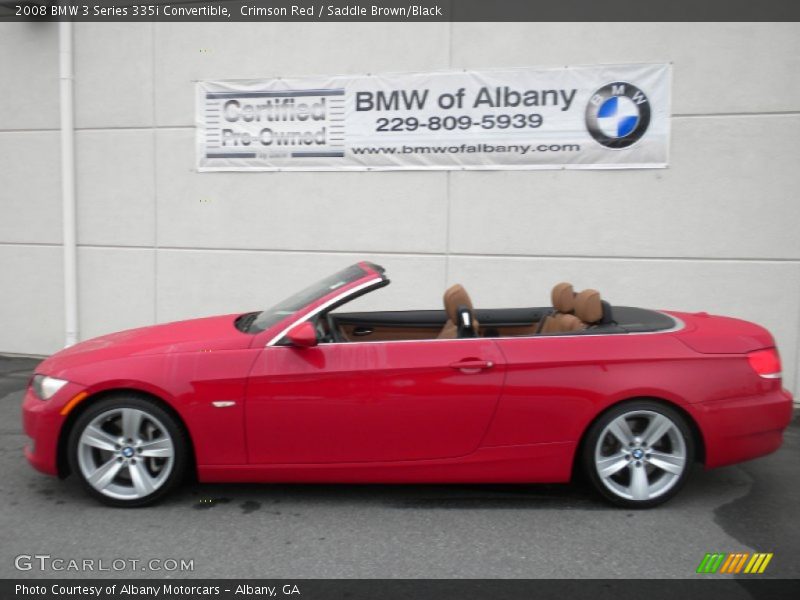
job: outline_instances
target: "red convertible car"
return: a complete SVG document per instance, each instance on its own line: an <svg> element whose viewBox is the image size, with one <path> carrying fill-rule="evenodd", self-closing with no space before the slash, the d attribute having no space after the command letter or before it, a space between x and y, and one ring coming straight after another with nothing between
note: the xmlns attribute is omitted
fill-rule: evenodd
<svg viewBox="0 0 800 600"><path fill-rule="evenodd" d="M445 310L344 312L339 309L351 300L390 283L381 267L364 261L335 274L265 311L204 318L129 330L85 341L51 356L37 367L24 400L24 427L30 439L24 452L34 467L48 474L79 477L91 495L113 506L140 506L157 500L191 474L205 482L566 482L582 472L604 498L623 506L650 507L669 499L684 483L694 460L711 469L776 451L791 417L792 398L782 387L780 362L773 338L764 328L748 322L701 313L665 312L610 305L593 289L576 294L568 283L554 288L551 307L476 310L462 286L453 286L444 295Z"/></svg>

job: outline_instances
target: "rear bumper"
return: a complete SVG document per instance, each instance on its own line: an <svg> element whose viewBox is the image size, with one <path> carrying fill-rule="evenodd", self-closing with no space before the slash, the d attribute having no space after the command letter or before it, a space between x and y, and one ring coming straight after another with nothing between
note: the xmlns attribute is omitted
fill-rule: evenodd
<svg viewBox="0 0 800 600"><path fill-rule="evenodd" d="M738 397L694 405L704 438L706 454L705 467L710 468L723 466L752 459L776 451L781 445L784 431L791 421L793 408L792 396L787 390L776 389L756 396Z"/></svg>

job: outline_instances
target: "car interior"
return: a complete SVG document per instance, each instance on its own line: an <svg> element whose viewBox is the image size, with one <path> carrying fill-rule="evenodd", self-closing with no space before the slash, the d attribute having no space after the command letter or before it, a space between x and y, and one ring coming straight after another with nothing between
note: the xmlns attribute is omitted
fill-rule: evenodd
<svg viewBox="0 0 800 600"><path fill-rule="evenodd" d="M315 322L319 341L340 343L479 338L524 337L563 335L608 334L658 331L674 327L675 319L661 312L631 307L612 307L597 290L589 289L576 293L571 283L561 282L551 290L551 306L526 308L476 309L465 287L458 283L447 289L443 298L443 310L381 311L373 312L338 312L334 310L318 315Z"/></svg>

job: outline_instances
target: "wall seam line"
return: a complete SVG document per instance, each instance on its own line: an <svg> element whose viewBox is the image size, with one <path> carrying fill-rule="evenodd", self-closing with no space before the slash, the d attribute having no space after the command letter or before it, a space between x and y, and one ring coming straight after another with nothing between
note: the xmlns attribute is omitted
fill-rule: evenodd
<svg viewBox="0 0 800 600"><path fill-rule="evenodd" d="M800 116L800 110L785 111L740 112L718 113L676 113L669 116L674 119L722 118L747 118L793 116ZM153 128L164 130L185 131L194 129L195 125L142 125L140 126L98 126L76 127L75 132L94 132L127 130L136 131L147 131ZM58 133L58 128L34 128L0 128L0 134L27 133Z"/></svg>
<svg viewBox="0 0 800 600"><path fill-rule="evenodd" d="M443 288L447 289L449 283L450 273L450 261L451 249L450 245L451 235L451 216L452 194L451 175L452 171L448 170L446 173L446 212L445 235L444 283ZM448 22L448 68L452 70L453 66L453 21Z"/></svg>
<svg viewBox="0 0 800 600"><path fill-rule="evenodd" d="M506 259L517 260L534 259L538 260L633 261L686 262L752 263L800 264L800 258L781 258L715 257L693 256L682 257L674 256L648 256L578 255L556 254L549 255L539 254L495 254L439 251L438 252L364 249L324 250L316 249L264 248L235 248L213 247L173 246L158 245L158 250L184 252L246 252L255 253L325 255L374 255L443 258L450 256L479 259ZM113 250L143 250L154 249L153 245L78 244L78 248ZM0 247L27 247L60 248L60 243L40 242L0 242Z"/></svg>

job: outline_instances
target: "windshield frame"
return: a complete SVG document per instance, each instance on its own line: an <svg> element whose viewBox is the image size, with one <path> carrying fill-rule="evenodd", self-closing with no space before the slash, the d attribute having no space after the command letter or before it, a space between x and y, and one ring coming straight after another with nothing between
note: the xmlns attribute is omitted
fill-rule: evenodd
<svg viewBox="0 0 800 600"><path fill-rule="evenodd" d="M266 345L275 345L295 325L314 316L326 308L347 302L355 295L360 295L375 287L382 287L390 282L384 275L384 268L364 261L352 265L326 277L281 301L270 308L260 312L258 317L271 311L286 311L280 317L271 321L262 329L248 332L260 338L266 335L269 340ZM345 279L344 283L334 286L337 276ZM257 316L253 325L259 320Z"/></svg>

